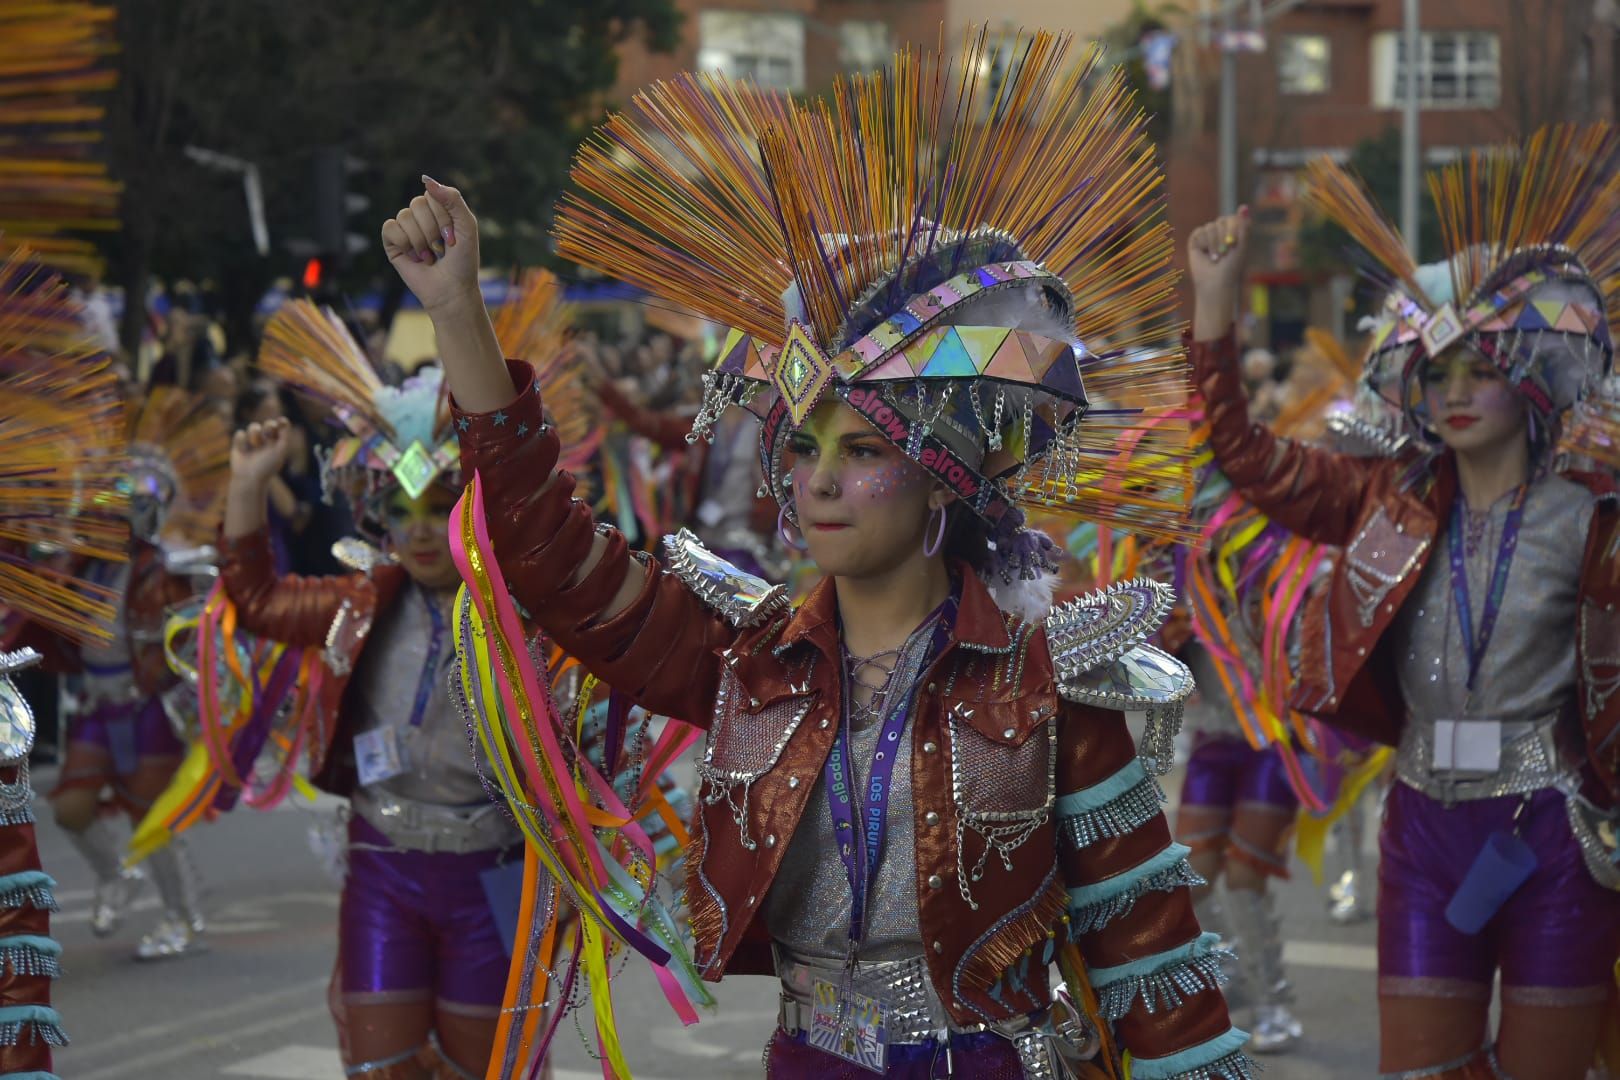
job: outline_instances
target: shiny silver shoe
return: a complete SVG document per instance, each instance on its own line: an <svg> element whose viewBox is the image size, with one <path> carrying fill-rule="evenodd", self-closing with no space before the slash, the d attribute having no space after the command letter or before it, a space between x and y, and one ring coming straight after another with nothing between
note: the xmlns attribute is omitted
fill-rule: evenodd
<svg viewBox="0 0 1620 1080"><path fill-rule="evenodd" d="M1289 1049L1303 1037L1303 1026L1284 1004L1268 1004L1257 1007L1250 1033L1249 1049L1256 1054L1280 1053Z"/></svg>
<svg viewBox="0 0 1620 1080"><path fill-rule="evenodd" d="M207 943L202 934L201 918L190 921L177 917L172 913L165 916L156 927L142 938L135 950L135 958L140 961L152 961L176 958L207 951Z"/></svg>
<svg viewBox="0 0 1620 1080"><path fill-rule="evenodd" d="M115 877L98 881L94 889L90 925L93 935L104 938L113 934L122 923L133 902L144 887L147 880L145 873L139 867L120 870Z"/></svg>
<svg viewBox="0 0 1620 1080"><path fill-rule="evenodd" d="M1373 912L1365 900L1359 887L1359 873L1354 869L1345 871L1329 889L1329 915L1331 920L1340 925L1350 925L1366 921L1373 917Z"/></svg>

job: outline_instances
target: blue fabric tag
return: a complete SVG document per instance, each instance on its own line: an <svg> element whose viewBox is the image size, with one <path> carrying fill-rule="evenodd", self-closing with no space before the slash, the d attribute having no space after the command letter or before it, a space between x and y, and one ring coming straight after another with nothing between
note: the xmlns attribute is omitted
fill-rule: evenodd
<svg viewBox="0 0 1620 1080"><path fill-rule="evenodd" d="M490 868L480 873L480 880L508 958L512 957L521 907L524 867L523 859L519 858Z"/></svg>

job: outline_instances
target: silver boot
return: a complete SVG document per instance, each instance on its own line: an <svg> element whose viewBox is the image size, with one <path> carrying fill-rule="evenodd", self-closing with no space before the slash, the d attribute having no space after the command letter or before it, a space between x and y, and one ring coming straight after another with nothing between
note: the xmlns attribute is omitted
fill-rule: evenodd
<svg viewBox="0 0 1620 1080"><path fill-rule="evenodd" d="M90 924L93 935L106 938L117 929L146 881L146 874L139 868L124 868L121 858L121 845L110 824L104 818L98 818L83 832L67 831L70 841L90 866L95 877Z"/></svg>
<svg viewBox="0 0 1620 1080"><path fill-rule="evenodd" d="M156 927L142 938L135 952L136 959L146 961L165 959L206 951L207 945L202 936L205 928L196 876L183 840L175 840L152 854L148 859L152 875L163 903L164 913Z"/></svg>
<svg viewBox="0 0 1620 1080"><path fill-rule="evenodd" d="M1293 1002L1293 993L1283 968L1280 922L1274 912L1274 899L1269 895L1249 890L1227 890L1225 899L1231 921L1241 942L1239 960L1254 991L1255 1016L1251 1028L1250 1050L1259 1054L1283 1052L1301 1039L1304 1028L1287 1007Z"/></svg>
<svg viewBox="0 0 1620 1080"><path fill-rule="evenodd" d="M1340 925L1349 925L1365 921L1373 916L1372 906L1365 894L1365 880L1362 851L1364 823L1362 802L1358 801L1334 826L1336 845L1342 855L1344 871L1329 889L1329 913L1331 920Z"/></svg>
<svg viewBox="0 0 1620 1080"><path fill-rule="evenodd" d="M1241 961L1242 944L1238 940L1228 917L1218 884L1194 904L1194 911L1202 930L1216 934L1220 939L1220 947L1239 956L1228 955L1221 958L1224 996L1231 1008L1245 1007L1253 1001L1252 987Z"/></svg>

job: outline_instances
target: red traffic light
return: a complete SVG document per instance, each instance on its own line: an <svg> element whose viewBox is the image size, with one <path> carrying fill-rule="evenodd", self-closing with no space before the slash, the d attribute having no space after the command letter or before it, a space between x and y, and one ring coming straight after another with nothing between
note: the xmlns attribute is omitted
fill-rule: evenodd
<svg viewBox="0 0 1620 1080"><path fill-rule="evenodd" d="M323 257L312 257L306 263L302 277L302 284L306 290L314 291L320 287L325 275L325 266Z"/></svg>

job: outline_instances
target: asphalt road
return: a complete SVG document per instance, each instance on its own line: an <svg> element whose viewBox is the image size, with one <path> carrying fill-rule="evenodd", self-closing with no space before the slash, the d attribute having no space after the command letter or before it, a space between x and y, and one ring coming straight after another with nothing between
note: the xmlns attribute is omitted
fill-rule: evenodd
<svg viewBox="0 0 1620 1080"><path fill-rule="evenodd" d="M147 923L156 918L155 902L149 894L117 937L99 941L88 932L90 874L41 806L40 836L45 867L59 880L63 911L53 924L64 949L65 974L55 991L73 1046L59 1052L56 1069L65 1080L306 1080L342 1076L324 997L335 947L338 894L310 851L306 831L329 810L286 809L266 814L242 811L192 834L208 890L211 950L201 956L151 965L134 963L129 953ZM1302 869L1279 893L1290 964L1307 1037L1293 1054L1266 1059L1268 1080L1346 1080L1376 1076L1374 934L1371 924L1342 928L1328 920L1322 896ZM739 977L715 986L719 1008L694 1028L682 1029L649 976L636 972L617 984L616 1001L627 1056L639 1080L758 1077L762 1048L775 1020L775 989L771 979ZM588 1080L601 1075L581 1036L565 1026L554 1060L556 1080ZM51 770L36 770L36 786L49 789Z"/></svg>

